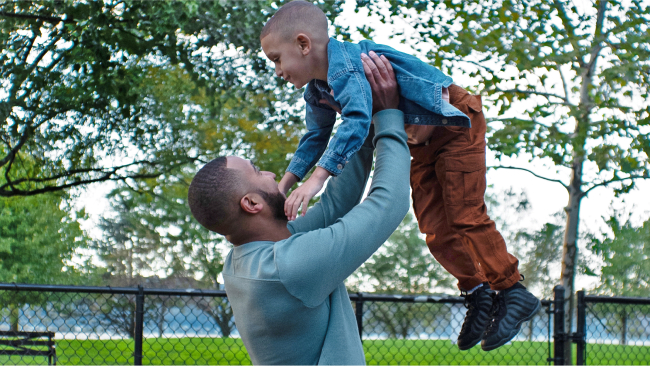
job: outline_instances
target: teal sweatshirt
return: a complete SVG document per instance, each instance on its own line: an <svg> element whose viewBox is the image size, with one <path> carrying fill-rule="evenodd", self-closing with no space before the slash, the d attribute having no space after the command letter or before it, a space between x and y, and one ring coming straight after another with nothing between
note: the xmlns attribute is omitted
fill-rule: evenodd
<svg viewBox="0 0 650 366"><path fill-rule="evenodd" d="M354 314L344 281L380 247L397 227L409 209L409 180L410 158L404 126L404 115L398 110L384 110L374 115L375 135L373 141L377 153L374 175L367 198L359 205L372 164L372 146L365 145L354 155L341 175L331 178L319 202L303 216L287 224L292 236L279 242L261 241L247 243L233 248L225 260L223 274L226 291L234 313L235 323L254 364L366 364Z"/></svg>

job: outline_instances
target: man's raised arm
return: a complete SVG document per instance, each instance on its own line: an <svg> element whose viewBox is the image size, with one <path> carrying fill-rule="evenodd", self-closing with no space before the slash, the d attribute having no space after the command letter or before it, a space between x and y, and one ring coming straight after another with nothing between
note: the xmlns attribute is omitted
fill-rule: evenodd
<svg viewBox="0 0 650 366"><path fill-rule="evenodd" d="M399 225L409 208L409 188L410 157L402 112L394 108L377 112L373 118L375 129L374 143L376 147L377 155L374 175L368 197L344 216L328 227L298 234L284 241L276 243L274 250L278 272L287 290L307 306L316 306L326 299L332 292L337 287L378 249ZM370 72L386 73L385 69L375 69ZM375 61L378 66L386 64Z"/></svg>

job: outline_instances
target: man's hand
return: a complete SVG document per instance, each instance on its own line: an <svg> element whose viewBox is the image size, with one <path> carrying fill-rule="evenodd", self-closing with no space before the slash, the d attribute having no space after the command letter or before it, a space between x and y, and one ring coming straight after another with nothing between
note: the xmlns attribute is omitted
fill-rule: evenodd
<svg viewBox="0 0 650 366"><path fill-rule="evenodd" d="M368 55L361 53L361 59L365 73L372 90L373 109L372 114L385 109L397 109L399 105L399 92L397 83L393 68L385 56L377 56L376 52L371 51Z"/></svg>
<svg viewBox="0 0 650 366"><path fill-rule="evenodd" d="M295 220L299 209L302 205L302 217L306 214L307 209L310 199L314 197L323 187L325 181L326 181L330 174L327 170L321 167L317 167L316 169L309 179L299 187L294 190L285 202L285 214L289 220Z"/></svg>

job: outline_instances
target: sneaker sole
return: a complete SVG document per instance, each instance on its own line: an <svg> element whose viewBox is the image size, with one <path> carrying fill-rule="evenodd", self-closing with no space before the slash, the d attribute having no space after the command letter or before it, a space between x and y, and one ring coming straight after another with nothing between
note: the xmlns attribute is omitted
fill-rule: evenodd
<svg viewBox="0 0 650 366"><path fill-rule="evenodd" d="M482 351L490 351L502 346L510 341L517 336L521 329L521 325L525 322L533 318L536 313L538 312L541 307L541 301L537 300L537 305L533 311L529 315L518 322L512 334L504 338L498 343L487 347L481 345Z"/></svg>
<svg viewBox="0 0 650 366"><path fill-rule="evenodd" d="M482 337L482 336L480 337L468 345L461 347L461 345L457 344L459 349L459 350L464 351L468 350L472 348L482 341Z"/></svg>

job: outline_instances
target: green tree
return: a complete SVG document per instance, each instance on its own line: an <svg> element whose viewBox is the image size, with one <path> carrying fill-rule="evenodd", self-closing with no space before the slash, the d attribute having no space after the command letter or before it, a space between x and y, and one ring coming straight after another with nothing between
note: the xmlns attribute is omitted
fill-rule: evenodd
<svg viewBox="0 0 650 366"><path fill-rule="evenodd" d="M634 225L630 219L631 214L626 217L622 212L615 211L612 216L605 220L610 233L603 232L599 235L590 235L591 248L603 264L600 270L600 285L595 289L600 293L615 296L646 297L650 296L650 236L650 220L645 221L641 226Z"/></svg>
<svg viewBox="0 0 650 366"><path fill-rule="evenodd" d="M525 286L537 289L543 297L549 297L553 295L552 290L559 280L558 270L561 262L561 249L563 238L563 227L561 223L564 219L564 215L560 213L555 214L551 221L540 226L533 226L528 221L533 210L525 190L516 191L512 188L502 189L496 189L490 185L485 197L490 217L494 219L499 230L505 238L509 249L519 260L519 270L525 277Z"/></svg>
<svg viewBox="0 0 650 366"><path fill-rule="evenodd" d="M7 180L0 187L0 196L30 195L108 180L123 182L160 176L182 166L208 160L211 155L222 152L216 143L213 150L198 149L196 144L219 130L198 136L192 119L198 115L216 117L222 108L233 108L224 102L252 96L264 102L266 113L258 113L248 121L248 130L275 130L277 135L284 136L283 125L298 121L297 117L291 118L274 107L295 101L296 94L287 91L283 82L279 84L264 60L259 57L259 31L269 15L279 5L270 0L245 2L209 1L178 2L96 0L87 2L6 1L0 4L0 83L0 142L3 148L0 158L0 169ZM194 84L190 96L211 96L212 105L198 113L193 109L176 110L176 118L159 114L160 104L150 103L155 94L148 86L152 72L169 70L174 67L182 69ZM231 133L229 145L246 147L246 143L261 143L268 140L265 135L255 134L261 141L239 140ZM339 1L320 4L332 19L338 14ZM28 157L37 164L28 168L18 156ZM269 160L279 157L269 153ZM294 138L289 130L287 139Z"/></svg>
<svg viewBox="0 0 650 366"><path fill-rule="evenodd" d="M412 214L408 213L400 225L379 250L354 273L353 278L357 280L349 288L356 291L362 283L372 287L372 292L388 294L418 294L429 293L436 288L443 289L454 288L455 279L445 271L429 252L425 242L420 236L418 226Z"/></svg>
<svg viewBox="0 0 650 366"><path fill-rule="evenodd" d="M0 282L10 283L47 284L65 284L76 283L81 277L76 271L71 261L77 249L86 247L87 241L85 234L80 228L77 220L84 217L83 211L74 213L70 211L66 198L61 194L51 193L32 197L13 197L0 199ZM0 302L8 306L11 329L17 331L19 326L18 322L20 310L24 304L36 304L45 300L39 296L31 293L26 296L5 292L0 297Z"/></svg>
<svg viewBox="0 0 650 366"><path fill-rule="evenodd" d="M409 212L397 229L377 252L353 274L353 284L349 284L349 288L353 291L358 291L360 285L364 284L372 287L373 292L382 294L415 295L430 293L435 289L446 289L453 288L456 280L443 269L435 260L428 250L425 241L421 238L417 223ZM450 313L440 311L441 307L436 304L374 303L369 303L366 311L371 317L365 322L367 326L380 332L385 332L391 337L398 337L405 338L417 327L427 327L436 321L444 323L445 319L437 319L435 314L441 314L444 318ZM438 310L434 311L432 307Z"/></svg>
<svg viewBox="0 0 650 366"><path fill-rule="evenodd" d="M553 293L552 289L558 283L559 277L557 270L561 262L561 250L563 235L563 226L556 223L546 223L536 230L524 230L518 231L515 235L515 239L521 243L525 243L526 249L518 252L517 257L523 259L520 265L520 272L525 275L527 286L536 287L543 297L547 298L551 297Z"/></svg>
<svg viewBox="0 0 650 366"><path fill-rule="evenodd" d="M568 192L567 214L564 234L561 279L566 291L566 327L571 330L574 299L576 265L578 261L578 246L581 199L598 187L612 186L618 194L633 189L636 180L649 178L650 132L650 107L646 102L650 85L650 8L638 1L595 1L577 6L575 2L561 0L511 1L478 0L469 2L401 0L390 0L380 3L358 0L357 8L368 7L372 13L380 14L383 22L397 22L404 18L415 28L413 34L398 34L422 52L426 46L431 63L447 71L453 69L467 74L476 82L469 89L486 93L501 117L491 120L492 131L488 145L500 157L528 153L533 159L544 158L557 166L558 176L545 177L526 168L500 166L529 171L538 177L561 184ZM570 360L571 347L567 339L565 359ZM388 3L389 12L382 12L382 4Z"/></svg>

